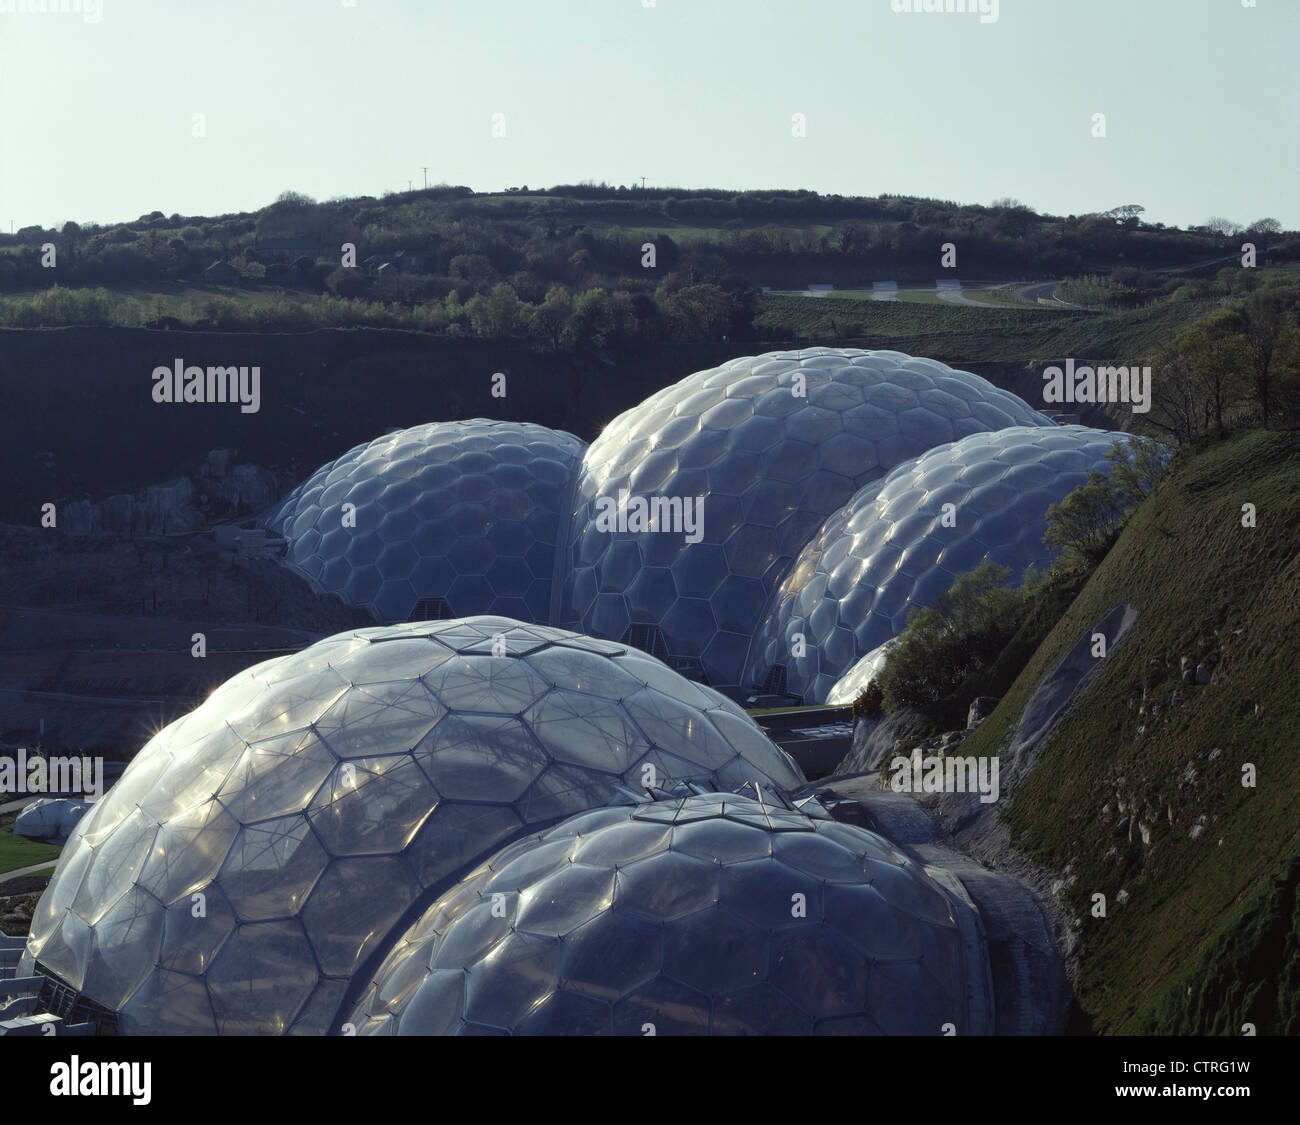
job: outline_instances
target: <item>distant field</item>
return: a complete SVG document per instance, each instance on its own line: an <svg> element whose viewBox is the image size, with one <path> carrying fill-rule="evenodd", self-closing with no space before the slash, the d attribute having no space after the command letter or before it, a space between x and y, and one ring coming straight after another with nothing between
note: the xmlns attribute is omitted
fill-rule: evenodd
<svg viewBox="0 0 1300 1125"><path fill-rule="evenodd" d="M917 354L927 354L959 363L1029 361L1080 355L1133 360L1147 356L1174 332L1217 307L1214 299L1160 304L1137 310L1099 314L1024 304L980 309L945 303L932 294L932 301L880 302L848 299L833 300L767 293L759 301L758 329L792 329L797 341L849 340L869 347L894 347Z"/></svg>
<svg viewBox="0 0 1300 1125"><path fill-rule="evenodd" d="M62 287L71 290L105 288L117 299L133 298L148 305L160 295L166 304L164 313L188 300L200 308L203 302L223 297L252 307L269 304L281 298L308 301L319 299L320 293L279 285L261 285L246 283L236 286L214 285L198 282L163 279L154 279L149 281L127 282L114 282L105 285L89 284L84 285L70 284ZM49 286L10 288L0 293L0 300L23 298L48 290Z"/></svg>
<svg viewBox="0 0 1300 1125"><path fill-rule="evenodd" d="M616 229L626 234L653 240L656 235L667 234L681 245L704 240L715 242L735 232L754 230L761 228L774 230L791 239L812 236L818 238L836 229L831 223L812 223L804 225L782 225L760 220L748 221L741 220L737 225L722 229L717 226L697 225L660 216L644 223L633 221L623 223L606 220L591 220L585 223L592 231L602 233Z"/></svg>
<svg viewBox="0 0 1300 1125"><path fill-rule="evenodd" d="M1106 308L1111 290L1107 280L1094 278L1069 279L1057 287L1054 295L1063 300L1089 308Z"/></svg>
<svg viewBox="0 0 1300 1125"><path fill-rule="evenodd" d="M1008 288L994 291L963 289L963 295L967 298L980 303L998 307L1006 307L1020 309L1032 309L1036 311L1052 311L1052 306L1040 305L1030 302L1022 301L1012 296L1012 290Z"/></svg>

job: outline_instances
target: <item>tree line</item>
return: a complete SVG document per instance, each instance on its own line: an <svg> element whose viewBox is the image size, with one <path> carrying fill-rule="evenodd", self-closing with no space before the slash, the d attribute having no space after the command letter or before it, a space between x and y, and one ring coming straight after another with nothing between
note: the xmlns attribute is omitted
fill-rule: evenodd
<svg viewBox="0 0 1300 1125"><path fill-rule="evenodd" d="M1244 226L1217 218L1187 231L1141 221L1142 206L1130 203L1099 214L1046 216L1011 198L983 205L899 196L849 197L808 192L721 192L578 185L478 195L465 188L441 185L426 190L321 202L291 191L256 213L203 218L150 212L132 223L103 226L67 223L57 230L31 226L0 238L0 289L50 284L50 272L42 268L42 246L57 247L59 284L86 285L182 278L193 280L216 260L229 261L244 283L270 282L323 291L340 264L343 245L355 245L361 258L408 249L428 254L427 272L365 293L337 294L414 303L458 289L461 299L507 280L525 301L540 303L552 285L633 290L646 284L643 245L653 241L657 257L650 288L679 268L708 283L730 273L771 284L774 277L815 281L818 270L883 279L928 280L935 277L942 243L957 243L965 276L1069 276L1130 263L1148 268L1233 252L1246 236L1279 261L1300 258L1300 242L1267 217ZM307 238L321 248L306 264L258 261L254 250L259 239Z"/></svg>

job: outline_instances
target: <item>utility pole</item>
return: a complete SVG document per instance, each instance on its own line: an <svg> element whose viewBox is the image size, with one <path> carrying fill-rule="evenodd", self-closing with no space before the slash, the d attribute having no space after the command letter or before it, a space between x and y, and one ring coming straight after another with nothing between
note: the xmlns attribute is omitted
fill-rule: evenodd
<svg viewBox="0 0 1300 1125"><path fill-rule="evenodd" d="M413 191L413 181L408 179L408 192Z"/></svg>
<svg viewBox="0 0 1300 1125"><path fill-rule="evenodd" d="M646 177L642 175L641 179L642 183L642 188L644 191L645 185Z"/></svg>
<svg viewBox="0 0 1300 1125"><path fill-rule="evenodd" d="M426 191L428 186L427 181L427 175L428 169L426 166L422 166L422 171L424 175L424 188Z"/></svg>

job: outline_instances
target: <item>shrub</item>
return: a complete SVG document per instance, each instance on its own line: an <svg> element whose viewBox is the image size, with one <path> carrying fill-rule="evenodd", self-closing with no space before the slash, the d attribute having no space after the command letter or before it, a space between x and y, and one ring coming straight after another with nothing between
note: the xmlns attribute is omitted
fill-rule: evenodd
<svg viewBox="0 0 1300 1125"><path fill-rule="evenodd" d="M513 336L527 320L531 310L526 309L511 285L501 281L485 293L476 294L465 306L471 327L477 336L492 339L498 339Z"/></svg>
<svg viewBox="0 0 1300 1125"><path fill-rule="evenodd" d="M1107 456L1113 466L1106 472L1092 471L1085 482L1047 510L1048 529L1043 538L1044 544L1061 552L1056 568L1089 570L1100 562L1118 537L1131 512L1150 492L1169 461L1170 447L1150 439L1140 438L1129 441L1117 441Z"/></svg>
<svg viewBox="0 0 1300 1125"><path fill-rule="evenodd" d="M968 675L994 661L1018 627L1025 607L1021 592L1004 586L1011 573L1008 568L986 561L970 572L957 578L951 589L937 598L933 606L913 610L878 676L885 710L892 710L900 706L923 706L934 703L958 686Z"/></svg>
<svg viewBox="0 0 1300 1125"><path fill-rule="evenodd" d="M325 284L329 291L337 297L344 298L353 298L358 297L365 293L369 287L369 281L363 272L355 268L347 268L339 266L333 269L325 278Z"/></svg>
<svg viewBox="0 0 1300 1125"><path fill-rule="evenodd" d="M863 691L854 701L852 707L852 712L855 719L860 717L874 718L881 714L883 702L883 692L876 679L872 678L868 683Z"/></svg>

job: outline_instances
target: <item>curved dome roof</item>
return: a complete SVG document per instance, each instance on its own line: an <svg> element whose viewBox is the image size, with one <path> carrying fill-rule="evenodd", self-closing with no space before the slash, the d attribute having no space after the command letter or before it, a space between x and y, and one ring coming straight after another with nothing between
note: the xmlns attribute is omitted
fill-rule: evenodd
<svg viewBox="0 0 1300 1125"><path fill-rule="evenodd" d="M614 799L620 786L662 785L692 777L724 787L757 782L792 788L805 784L801 772L737 706L634 649L500 618L482 617L339 633L296 654L257 665L229 680L196 710L165 728L141 750L120 779L75 827L33 920L27 952L40 966L118 1014L128 1034L324 1032L351 977L422 893L437 894L448 879L513 836Z"/></svg>
<svg viewBox="0 0 1300 1125"><path fill-rule="evenodd" d="M263 523L289 540L285 561L318 587L389 622L409 620L421 599L443 598L442 616L452 617L486 613L549 623L558 546L566 536L574 475L585 446L577 437L534 424L476 419L468 421L429 423L391 433L359 446L324 466L285 498ZM348 520L342 506L349 503L356 509Z"/></svg>
<svg viewBox="0 0 1300 1125"><path fill-rule="evenodd" d="M718 686L740 685L750 638L769 595L825 519L863 486L902 462L956 438L1015 425L1052 426L1018 397L973 374L898 352L817 348L739 358L669 386L611 422L583 457L571 533L572 559L561 620L593 635L634 641ZM681 532L609 530L600 520L602 505L616 502L624 489L630 497L703 497L702 538L691 544ZM655 635L631 627L657 627Z"/></svg>
<svg viewBox="0 0 1300 1125"><path fill-rule="evenodd" d="M940 1034L945 1022L977 1034L964 1004L988 973L982 942L965 951L956 912L971 909L947 896L925 871L870 831L734 793L707 793L586 813L506 848L432 905L394 947L349 1018L359 1034L650 1034L744 1034Z"/></svg>
<svg viewBox="0 0 1300 1125"><path fill-rule="evenodd" d="M891 639L859 659L835 683L827 693L825 703L836 706L852 705L864 692L871 681L877 677L884 668L890 649L895 642Z"/></svg>
<svg viewBox="0 0 1300 1125"><path fill-rule="evenodd" d="M1107 455L1117 441L1130 441L1130 435L1076 426L1048 428L1016 427L970 436L935 449L894 469L887 477L864 488L826 522L772 596L752 648L747 681L761 683L775 665L785 667L787 691L821 703L854 662L901 632L911 609L930 605L960 576L988 559L1010 569L1013 581L1029 569L1047 566L1055 554L1042 543L1047 509L1085 481L1089 472L1110 468ZM952 504L950 526L944 526L945 504ZM802 656L796 655L796 635L803 635Z"/></svg>

